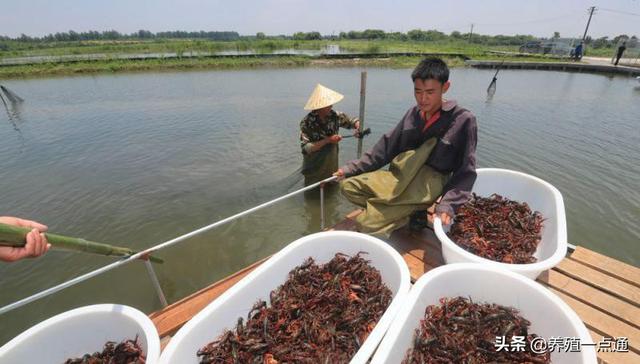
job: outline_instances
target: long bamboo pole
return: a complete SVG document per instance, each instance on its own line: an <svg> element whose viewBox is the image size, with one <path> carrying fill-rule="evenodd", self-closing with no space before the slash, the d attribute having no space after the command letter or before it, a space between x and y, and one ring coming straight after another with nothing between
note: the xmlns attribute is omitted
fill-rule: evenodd
<svg viewBox="0 0 640 364"><path fill-rule="evenodd" d="M49 233L44 233L49 243L53 246L58 248L108 256L127 256L137 253L128 248L90 241L84 239L71 237ZM26 236L32 229L0 223L0 246L23 247L26 243ZM157 263L163 263L161 259L149 256L150 260Z"/></svg>
<svg viewBox="0 0 640 364"><path fill-rule="evenodd" d="M361 75L360 101L359 118L360 120L359 127L361 133L364 129L365 117L365 106L366 86L367 72L362 70ZM362 154L363 144L363 138L359 138L357 148L357 158L360 158Z"/></svg>

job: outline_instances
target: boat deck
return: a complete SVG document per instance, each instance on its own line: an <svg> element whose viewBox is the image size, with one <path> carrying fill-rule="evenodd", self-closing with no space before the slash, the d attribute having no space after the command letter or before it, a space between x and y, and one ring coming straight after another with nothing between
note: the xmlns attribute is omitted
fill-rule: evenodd
<svg viewBox="0 0 640 364"><path fill-rule="evenodd" d="M604 338L628 338L628 352L599 351L598 357L601 363L640 363L640 269L584 248L578 247L557 266L538 277L537 281L547 287L567 303L580 317L590 331L594 343L599 343ZM150 315L159 332L164 347L179 328L203 308L267 259L267 257L161 310ZM432 230L426 229L418 234L402 228L391 236L391 242L408 264L413 282L429 270L444 264L440 244ZM353 224L349 218L333 227L337 230L353 230Z"/></svg>

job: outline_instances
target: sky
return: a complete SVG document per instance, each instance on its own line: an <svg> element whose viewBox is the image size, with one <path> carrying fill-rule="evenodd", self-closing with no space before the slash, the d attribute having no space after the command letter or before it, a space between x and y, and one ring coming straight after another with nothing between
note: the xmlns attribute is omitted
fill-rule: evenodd
<svg viewBox="0 0 640 364"><path fill-rule="evenodd" d="M640 36L640 0L453 0L368 0L193 0L0 0L0 35L16 37L23 33L34 37L62 31L116 30L122 33L130 33L142 29L154 32L173 30L200 31L236 31L242 35L254 35L260 31L268 35L291 34L298 32L318 31L325 35L337 34L342 31L372 29L407 32L412 29L434 29L447 33L457 30L466 34L474 23L473 32L483 34L529 34L542 37L551 37L556 30L564 37L581 37L587 23L589 6L598 7L593 17L588 34L594 38L624 34Z"/></svg>

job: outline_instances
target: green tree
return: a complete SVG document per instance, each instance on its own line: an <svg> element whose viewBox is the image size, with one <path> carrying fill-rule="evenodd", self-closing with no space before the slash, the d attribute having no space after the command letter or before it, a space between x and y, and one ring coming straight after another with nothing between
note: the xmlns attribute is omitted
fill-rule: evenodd
<svg viewBox="0 0 640 364"><path fill-rule="evenodd" d="M148 39L153 38L153 33L147 30L139 30L137 33L137 37L141 39Z"/></svg>
<svg viewBox="0 0 640 364"><path fill-rule="evenodd" d="M266 37L264 33L263 32L260 32L256 33L256 38L259 40L264 40Z"/></svg>
<svg viewBox="0 0 640 364"><path fill-rule="evenodd" d="M366 29L363 33L362 35L364 39L384 39L385 37L385 33L383 30L373 29Z"/></svg>
<svg viewBox="0 0 640 364"><path fill-rule="evenodd" d="M430 41L436 41L446 39L447 35L439 31L435 30L429 30L425 32L424 31L424 36L425 40Z"/></svg>
<svg viewBox="0 0 640 364"><path fill-rule="evenodd" d="M409 38L410 39L416 41L421 41L425 39L425 32L419 29L413 29L415 30L410 30L407 34Z"/></svg>
<svg viewBox="0 0 640 364"><path fill-rule="evenodd" d="M387 39L398 40L402 41L406 41L409 39L407 35L405 33L399 32L394 32L392 33L387 33L386 36Z"/></svg>
<svg viewBox="0 0 640 364"><path fill-rule="evenodd" d="M306 33L305 38L305 40L319 40L322 38L320 33L316 31L312 32Z"/></svg>
<svg viewBox="0 0 640 364"><path fill-rule="evenodd" d="M606 36L605 36L595 40L592 45L593 48L603 48L607 47L609 43L608 41L608 37Z"/></svg>
<svg viewBox="0 0 640 364"><path fill-rule="evenodd" d="M347 34L347 38L352 39L362 39L362 32L354 31L349 31Z"/></svg>
<svg viewBox="0 0 640 364"><path fill-rule="evenodd" d="M629 36L625 34L622 34L617 36L612 39L612 43L615 45L616 44L618 44L629 39Z"/></svg>

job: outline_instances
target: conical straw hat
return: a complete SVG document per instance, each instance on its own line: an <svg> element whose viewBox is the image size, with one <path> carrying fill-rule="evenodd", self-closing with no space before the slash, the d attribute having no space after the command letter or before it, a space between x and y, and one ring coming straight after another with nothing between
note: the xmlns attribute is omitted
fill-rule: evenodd
<svg viewBox="0 0 640 364"><path fill-rule="evenodd" d="M344 97L343 95L324 86L318 83L308 100L304 108L306 110L315 110L323 108L334 104L342 100Z"/></svg>

